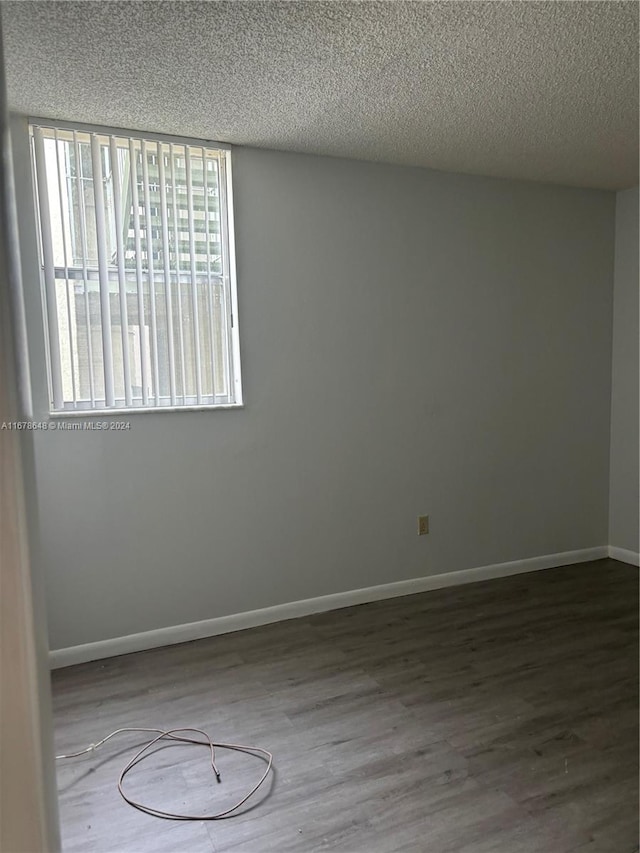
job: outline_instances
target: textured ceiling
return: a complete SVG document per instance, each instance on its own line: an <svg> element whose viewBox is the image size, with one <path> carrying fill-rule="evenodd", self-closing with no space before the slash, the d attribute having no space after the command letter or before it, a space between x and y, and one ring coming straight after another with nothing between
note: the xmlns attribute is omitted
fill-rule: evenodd
<svg viewBox="0 0 640 853"><path fill-rule="evenodd" d="M10 108L35 115L165 132L255 146L432 167L436 169L617 189L638 184L638 2L358 2L307 2L266 0L262 2L48 2L1 2Z"/></svg>

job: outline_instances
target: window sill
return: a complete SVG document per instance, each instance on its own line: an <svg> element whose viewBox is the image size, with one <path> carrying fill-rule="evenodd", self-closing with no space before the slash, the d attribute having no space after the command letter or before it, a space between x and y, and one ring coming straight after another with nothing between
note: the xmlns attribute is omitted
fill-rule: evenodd
<svg viewBox="0 0 640 853"><path fill-rule="evenodd" d="M49 412L48 417L52 420L63 420L68 418L109 417L119 417L131 415L167 413L226 410L244 408L244 403L235 403L231 404L176 406L160 406L136 408L98 409L79 409Z"/></svg>

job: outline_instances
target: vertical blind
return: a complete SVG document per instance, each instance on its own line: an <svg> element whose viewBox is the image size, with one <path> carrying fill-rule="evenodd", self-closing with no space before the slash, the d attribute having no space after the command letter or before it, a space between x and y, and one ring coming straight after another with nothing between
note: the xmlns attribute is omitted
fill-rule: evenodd
<svg viewBox="0 0 640 853"><path fill-rule="evenodd" d="M228 151L197 144L33 124L31 130L36 199L38 213L52 411L229 405L240 402L232 247L230 224Z"/></svg>

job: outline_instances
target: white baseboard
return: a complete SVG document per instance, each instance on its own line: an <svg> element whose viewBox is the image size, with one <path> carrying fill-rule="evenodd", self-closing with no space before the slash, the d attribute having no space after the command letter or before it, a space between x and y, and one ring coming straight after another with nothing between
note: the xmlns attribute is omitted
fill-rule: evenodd
<svg viewBox="0 0 640 853"><path fill-rule="evenodd" d="M364 588L292 602L256 610L143 632L50 651L50 664L53 669L148 649L195 640L285 620L384 599L414 594L430 590L605 558L609 555L610 550L606 545L473 568Z"/></svg>
<svg viewBox="0 0 640 853"><path fill-rule="evenodd" d="M640 553L610 545L608 548L608 556L612 559L618 560L635 566L640 566Z"/></svg>

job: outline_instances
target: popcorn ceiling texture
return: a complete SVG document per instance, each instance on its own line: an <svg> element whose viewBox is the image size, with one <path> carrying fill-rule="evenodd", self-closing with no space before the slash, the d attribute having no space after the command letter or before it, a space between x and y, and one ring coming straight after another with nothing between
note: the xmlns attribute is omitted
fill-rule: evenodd
<svg viewBox="0 0 640 853"><path fill-rule="evenodd" d="M431 167L436 169L612 189L638 184L638 2L278 2L49 2L2 2L2 11L10 108L28 114L193 136L245 145Z"/></svg>

